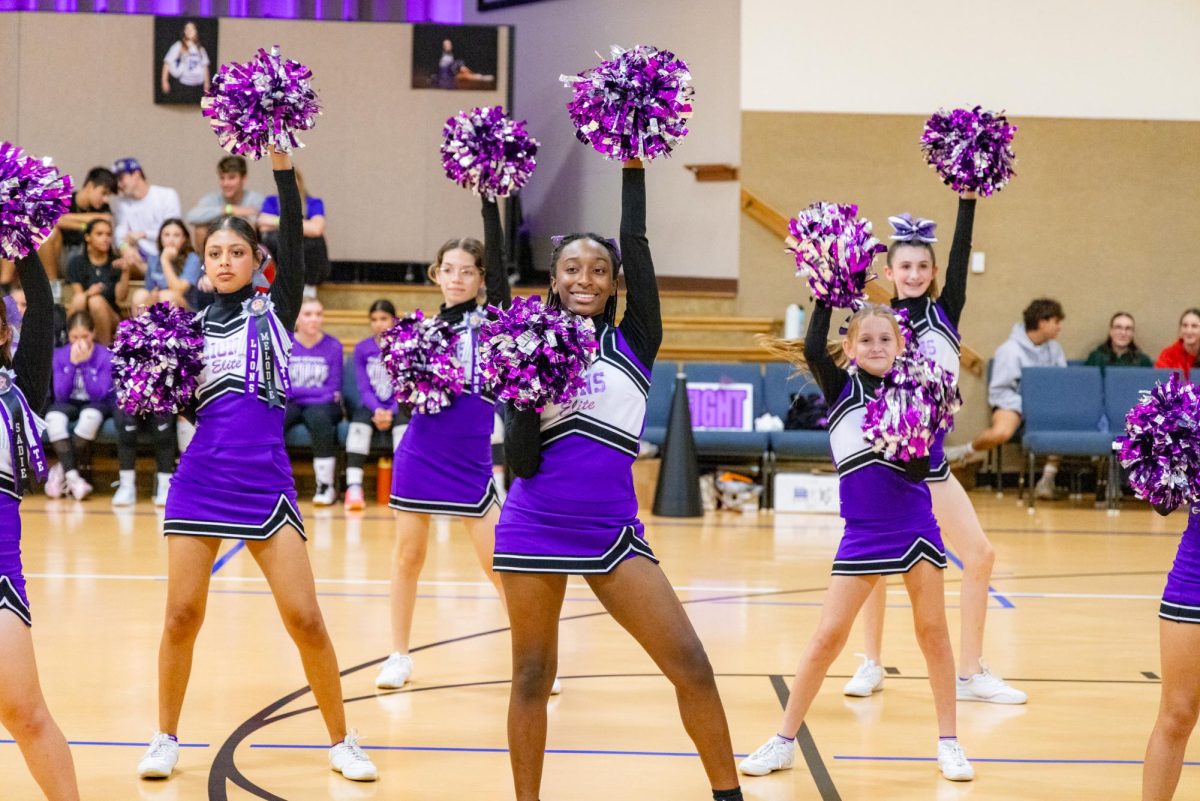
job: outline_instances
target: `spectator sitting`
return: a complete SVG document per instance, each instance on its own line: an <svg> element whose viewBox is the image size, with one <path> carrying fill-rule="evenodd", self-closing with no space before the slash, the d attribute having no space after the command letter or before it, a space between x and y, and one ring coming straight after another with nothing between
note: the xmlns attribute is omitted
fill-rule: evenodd
<svg viewBox="0 0 1200 801"><path fill-rule="evenodd" d="M303 230L303 241L305 272L305 297L315 297L317 286L328 278L330 266L324 233L325 227L325 213L322 199L307 193L306 185L300 170L296 169L296 184L305 203ZM263 202L261 212L258 218L258 225L263 241L274 257L278 256L277 251L279 216L279 200L277 195L269 195Z"/></svg>
<svg viewBox="0 0 1200 801"><path fill-rule="evenodd" d="M95 339L105 345L110 345L120 316L119 303L126 301L129 290L129 270L115 261L112 249L112 225L105 220L99 219L88 223L84 230L85 250L69 262L67 276L73 293L67 308L69 314L87 310L94 325Z"/></svg>
<svg viewBox="0 0 1200 801"><path fill-rule="evenodd" d="M288 367L290 381L285 420L285 430L302 423L309 431L312 439L313 465L317 488L312 503L317 506L329 506L336 502L337 425L343 416L341 392L344 354L341 341L323 332L323 306L317 298L306 298L302 304L296 324L291 355Z"/></svg>
<svg viewBox="0 0 1200 801"><path fill-rule="evenodd" d="M109 203L110 196L117 194L117 183L115 175L105 167L95 167L87 173L82 186L72 193L69 211L58 220L53 231L42 246L39 252L55 287L60 286L55 279L64 274L68 263L72 257L84 251L83 227L94 219L102 219L112 223L113 219Z"/></svg>
<svg viewBox="0 0 1200 801"><path fill-rule="evenodd" d="M217 166L220 188L203 196L195 207L188 212L185 220L195 228L196 242L203 242L208 228L224 216L242 217L253 226L265 199L261 193L246 189L247 163L242 156L230 155L221 159Z"/></svg>
<svg viewBox="0 0 1200 801"><path fill-rule="evenodd" d="M1015 324L1009 337L995 352L988 397L992 412L991 426L979 434L968 444L946 447L947 461L962 464L982 459L983 453L1010 440L1022 424L1022 401L1020 391L1021 370L1025 367L1065 367L1067 363L1062 347L1055 341L1061 332L1064 315L1061 305L1053 299L1035 299L1023 311L1024 324ZM1053 498L1055 477L1061 460L1056 456L1050 456L1035 489L1037 498Z"/></svg>
<svg viewBox="0 0 1200 801"><path fill-rule="evenodd" d="M1118 366L1151 367L1152 362L1148 355L1141 351L1134 340L1135 322L1133 316L1124 312L1118 312L1110 319L1108 339L1091 352L1086 361L1087 366L1105 367Z"/></svg>
<svg viewBox="0 0 1200 801"><path fill-rule="evenodd" d="M144 287L133 292L132 305L135 310L162 301L166 301L177 307L196 310L193 302L197 293L196 286L202 275L202 263L198 254L194 252L186 226L179 218L165 220L159 231L157 239L159 254L148 258Z"/></svg>
<svg viewBox="0 0 1200 801"><path fill-rule="evenodd" d="M1171 345L1163 349L1155 363L1155 367L1181 370L1185 380L1191 381L1190 371L1193 367L1200 368L1200 308L1189 308L1182 314L1179 324L1179 339Z"/></svg>
<svg viewBox="0 0 1200 801"><path fill-rule="evenodd" d="M115 225L114 236L117 248L125 262L139 276L144 275L145 259L158 253L154 232L159 231L165 219L181 217L181 209L178 193L174 189L149 184L137 159L129 157L118 160L113 167L121 194L115 202Z"/></svg>

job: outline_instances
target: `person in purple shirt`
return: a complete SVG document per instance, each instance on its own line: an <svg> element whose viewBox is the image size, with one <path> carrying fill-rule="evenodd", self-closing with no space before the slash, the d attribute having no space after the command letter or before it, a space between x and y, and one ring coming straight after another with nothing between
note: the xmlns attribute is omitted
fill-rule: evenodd
<svg viewBox="0 0 1200 801"><path fill-rule="evenodd" d="M408 415L399 408L394 396L394 386L380 358L380 336L396 323L396 311L394 305L386 299L379 299L370 306L369 315L372 336L357 343L353 355L360 405L351 412L351 420L346 442L347 458L345 507L350 512L364 509L363 468L370 449L373 429L392 432L393 452L400 441L406 428Z"/></svg>
<svg viewBox="0 0 1200 801"><path fill-rule="evenodd" d="M327 279L331 268L325 236L325 207L322 199L308 193L303 174L296 170L296 183L304 202L303 245L305 268L305 297L315 297L317 286ZM263 243L275 257L278 245L279 211L279 199L277 195L269 195L264 200L257 222Z"/></svg>
<svg viewBox="0 0 1200 801"><path fill-rule="evenodd" d="M78 501L92 493L92 486L81 476L78 466L90 464L91 447L105 419L113 414L113 386L110 350L96 342L94 322L87 311L78 311L71 315L67 324L69 344L56 349L53 359L52 402L46 415L49 439L58 457L58 463L51 469L45 485L46 494L53 499L68 493ZM70 430L70 422L75 422L74 432Z"/></svg>
<svg viewBox="0 0 1200 801"><path fill-rule="evenodd" d="M341 392L343 365L343 347L339 340L323 332L323 305L316 297L310 297L303 301L297 321L288 371L289 381L285 426L285 431L296 425L307 426L312 439L314 473L316 478L316 490L313 500L315 506L330 506L336 501L335 477L337 436L336 428L343 415Z"/></svg>

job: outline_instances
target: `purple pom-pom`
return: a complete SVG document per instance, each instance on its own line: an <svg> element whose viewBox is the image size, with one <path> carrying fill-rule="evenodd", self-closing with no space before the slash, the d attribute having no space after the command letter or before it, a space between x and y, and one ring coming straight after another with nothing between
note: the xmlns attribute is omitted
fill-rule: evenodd
<svg viewBox="0 0 1200 801"><path fill-rule="evenodd" d="M494 390L499 400L510 401L519 409L542 411L548 404L565 404L574 398L585 386L584 374L590 365L598 345L592 320L543 304L537 295L527 299L516 297L508 309L490 308L497 318L482 327L479 359L483 374Z"/></svg>
<svg viewBox="0 0 1200 801"><path fill-rule="evenodd" d="M132 415L175 415L189 404L196 390L203 366L204 338L201 323L197 315L173 306L165 301L151 305L141 314L120 323L114 340L112 365L118 403L125 412Z"/></svg>
<svg viewBox="0 0 1200 801"><path fill-rule="evenodd" d="M1153 390L1143 392L1142 400L1127 413L1125 433L1117 438L1121 463L1128 469L1128 481L1135 494L1158 508L1173 509L1180 506L1200 504L1200 398L1195 385L1181 381L1178 374L1172 374L1167 382L1157 384Z"/></svg>
<svg viewBox="0 0 1200 801"><path fill-rule="evenodd" d="M693 112L691 103L694 92L687 64L670 52L643 45L627 50L614 45L612 49L613 58L573 76L563 75L559 77L575 94L567 106L579 140L591 146L610 160L649 159L669 155L687 133L686 122Z"/></svg>
<svg viewBox="0 0 1200 801"><path fill-rule="evenodd" d="M23 149L4 141L0 146L0 256L10 260L20 259L36 248L39 239L49 235L56 223L70 208L72 185L70 178L53 167L49 158L39 159L24 155Z"/></svg>
<svg viewBox="0 0 1200 801"><path fill-rule="evenodd" d="M508 196L524 186L534 171L539 143L525 132L525 121L516 121L505 115L502 106L476 108L469 112L463 111L448 119L443 129L442 160L446 175L457 183L490 200Z"/></svg>
<svg viewBox="0 0 1200 801"><path fill-rule="evenodd" d="M788 246L795 256L797 275L806 276L814 298L832 307L853 308L865 297L865 283L876 277L869 269L877 254L887 250L873 235L871 221L857 216L858 205L817 202L802 211L789 222Z"/></svg>
<svg viewBox="0 0 1200 801"><path fill-rule="evenodd" d="M309 68L293 60L282 58L277 45L270 52L260 49L255 57L245 64L230 62L220 67L201 103L203 116L208 117L222 148L232 153L258 159L267 155L272 144L278 152L290 153L302 145L295 133L312 129L321 112L318 98L311 85L312 72Z"/></svg>
<svg viewBox="0 0 1200 801"><path fill-rule="evenodd" d="M390 375L396 390L396 400L412 412L424 414L435 414L447 407L461 394L464 384L464 371L457 358L457 334L450 323L436 317L427 318L419 308L410 316L399 319L394 326L382 335L381 360Z"/></svg>
<svg viewBox="0 0 1200 801"><path fill-rule="evenodd" d="M944 183L960 193L971 191L987 196L1001 190L1015 173L1013 167L1015 156L1011 144L1017 126L1009 124L1003 113L981 110L980 105L970 109L939 110L926 123L921 140L921 145L927 161L940 175Z"/></svg>

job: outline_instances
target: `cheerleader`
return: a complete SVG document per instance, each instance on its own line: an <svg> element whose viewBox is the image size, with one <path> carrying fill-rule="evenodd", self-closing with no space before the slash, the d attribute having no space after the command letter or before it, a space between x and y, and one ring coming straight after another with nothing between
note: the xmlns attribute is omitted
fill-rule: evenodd
<svg viewBox="0 0 1200 801"><path fill-rule="evenodd" d="M350 780L375 781L377 770L358 745L356 732L347 732L336 656L316 599L315 583L304 544L304 531L283 436L291 332L300 308L303 280L300 203L289 156L273 152L271 158L281 202L281 238L278 272L269 295L256 293L252 280L264 261L255 230L241 218L225 216L209 229L203 249L206 273L216 287L217 299L203 314L205 342L204 365L195 399L196 432L172 481L165 512L164 534L168 536L168 579L165 624L159 652L159 729L137 769L142 778L169 778L179 757L178 721L191 669L194 644L204 617L209 580L222 538L243 540L264 573L288 631L297 646L308 681L330 737L329 765Z"/></svg>
<svg viewBox="0 0 1200 801"><path fill-rule="evenodd" d="M478 335L489 305L504 306L510 302L510 289L503 265L503 233L497 204L484 198L482 208L486 245L473 238L452 239L443 244L428 272L445 299L438 316L452 325L458 334L458 361L464 368L465 392L439 414L414 414L394 455L390 507L396 511L397 536L393 559L392 596L393 650L376 679L376 687L387 689L403 687L414 667L409 650L418 579L425 560L430 514L456 516L463 521L486 574L503 597L503 590L490 565L500 508L493 473L491 437L496 403L482 383L477 363ZM479 296L486 283L486 305L479 304Z"/></svg>
<svg viewBox="0 0 1200 801"><path fill-rule="evenodd" d="M838 366L826 348L832 309L818 300L812 315L800 365L807 364L829 404L830 440L839 479L840 505L846 529L834 559L831 579L818 624L796 672L778 733L738 765L743 774L758 776L794 766L795 738L831 664L843 650L855 617L875 587L883 583L885 575L902 574L910 596L918 642L926 660L939 731L937 759L942 776L953 781L970 781L975 774L956 739L954 661L945 615L943 573L947 561L926 482L929 458L902 464L890 462L871 448L862 435L867 401L874 397L903 347L903 337L893 310L870 304L852 315L841 351L853 366L849 371Z"/></svg>
<svg viewBox="0 0 1200 801"><path fill-rule="evenodd" d="M516 477L496 525L494 569L500 573L512 628L513 675L508 718L508 739L517 801L534 801L539 798L547 730L546 704L556 673L559 617L569 574L582 574L610 615L638 641L674 686L684 726L697 748L716 799L741 799L727 725L710 662L683 608L644 537L631 475L645 416L651 369L663 336L658 294L645 227L646 201L642 162L633 160L624 169L620 252L611 242L595 234L572 234L561 239L553 251L549 303L596 322L599 355L587 371L585 392L566 406L551 405L541 414L522 410L509 415L504 452ZM617 279L623 256L626 266L627 310L620 324L616 325Z"/></svg>
<svg viewBox="0 0 1200 801"><path fill-rule="evenodd" d="M30 627L32 620L20 556L21 522L19 506L23 494L46 474L46 462L39 437L46 425L34 412L45 403L51 379L53 351L53 299L50 285L38 254L32 253L16 263L27 298L22 343L16 355L10 358L8 345L11 334L4 305L0 303L0 654L4 654L0 671L0 724L13 736L43 794L52 801L78 801L79 796L72 757L63 734L51 716L40 688Z"/></svg>
<svg viewBox="0 0 1200 801"><path fill-rule="evenodd" d="M347 511L361 511L365 505L363 482L363 468L370 449L374 430L391 432L393 450L398 447L404 432L407 415L398 408L391 379L380 358L380 336L396 323L396 311L394 305L386 299L379 299L369 307L369 318L372 336L357 343L353 353L356 381L360 399L358 407L352 411L346 442L347 459L345 507Z"/></svg>
<svg viewBox="0 0 1200 801"><path fill-rule="evenodd" d="M84 500L94 489L80 474L79 467L90 468L92 446L104 421L113 415L113 383L110 350L95 341L95 327L89 312L77 310L67 321L69 343L55 350L53 361L53 402L46 415L48 436L59 462L51 469L45 485L45 492L49 498L59 498L68 493L77 500ZM70 422L75 422L74 432L69 430Z"/></svg>
<svg viewBox="0 0 1200 801"><path fill-rule="evenodd" d="M309 430L312 439L313 461L316 489L312 502L316 506L330 506L336 502L335 472L336 468L337 426L342 417L341 391L343 368L343 348L339 340L323 332L323 304L315 297L307 297L301 305L288 367L290 383L285 421L285 431L301 423Z"/></svg>
<svg viewBox="0 0 1200 801"><path fill-rule="evenodd" d="M905 215L889 218L895 230L887 256L886 276L896 288L891 307L905 311L923 352L956 377L960 370L960 347L959 324L966 299L966 286L976 200L973 192L960 197L955 232L950 252L945 285L939 294L936 283L938 269L934 248L934 223ZM941 528L964 563L961 591L961 635L956 690L957 700L1007 704L1025 704L1028 694L1010 686L990 671L982 656L984 627L989 599L989 584L996 555L963 488L951 472L944 448L945 431L939 431L930 449L931 470L927 478L935 515ZM842 690L848 696L866 697L883 689L884 675L881 659L883 625L886 602L886 582L878 582L863 610L866 646L864 661Z"/></svg>

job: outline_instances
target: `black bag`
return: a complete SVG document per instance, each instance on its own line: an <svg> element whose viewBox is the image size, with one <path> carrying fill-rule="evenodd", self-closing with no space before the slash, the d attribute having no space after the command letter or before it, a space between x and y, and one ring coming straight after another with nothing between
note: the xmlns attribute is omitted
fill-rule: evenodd
<svg viewBox="0 0 1200 801"><path fill-rule="evenodd" d="M785 430L824 430L828 428L828 406L822 394L818 393L794 394L784 424Z"/></svg>

